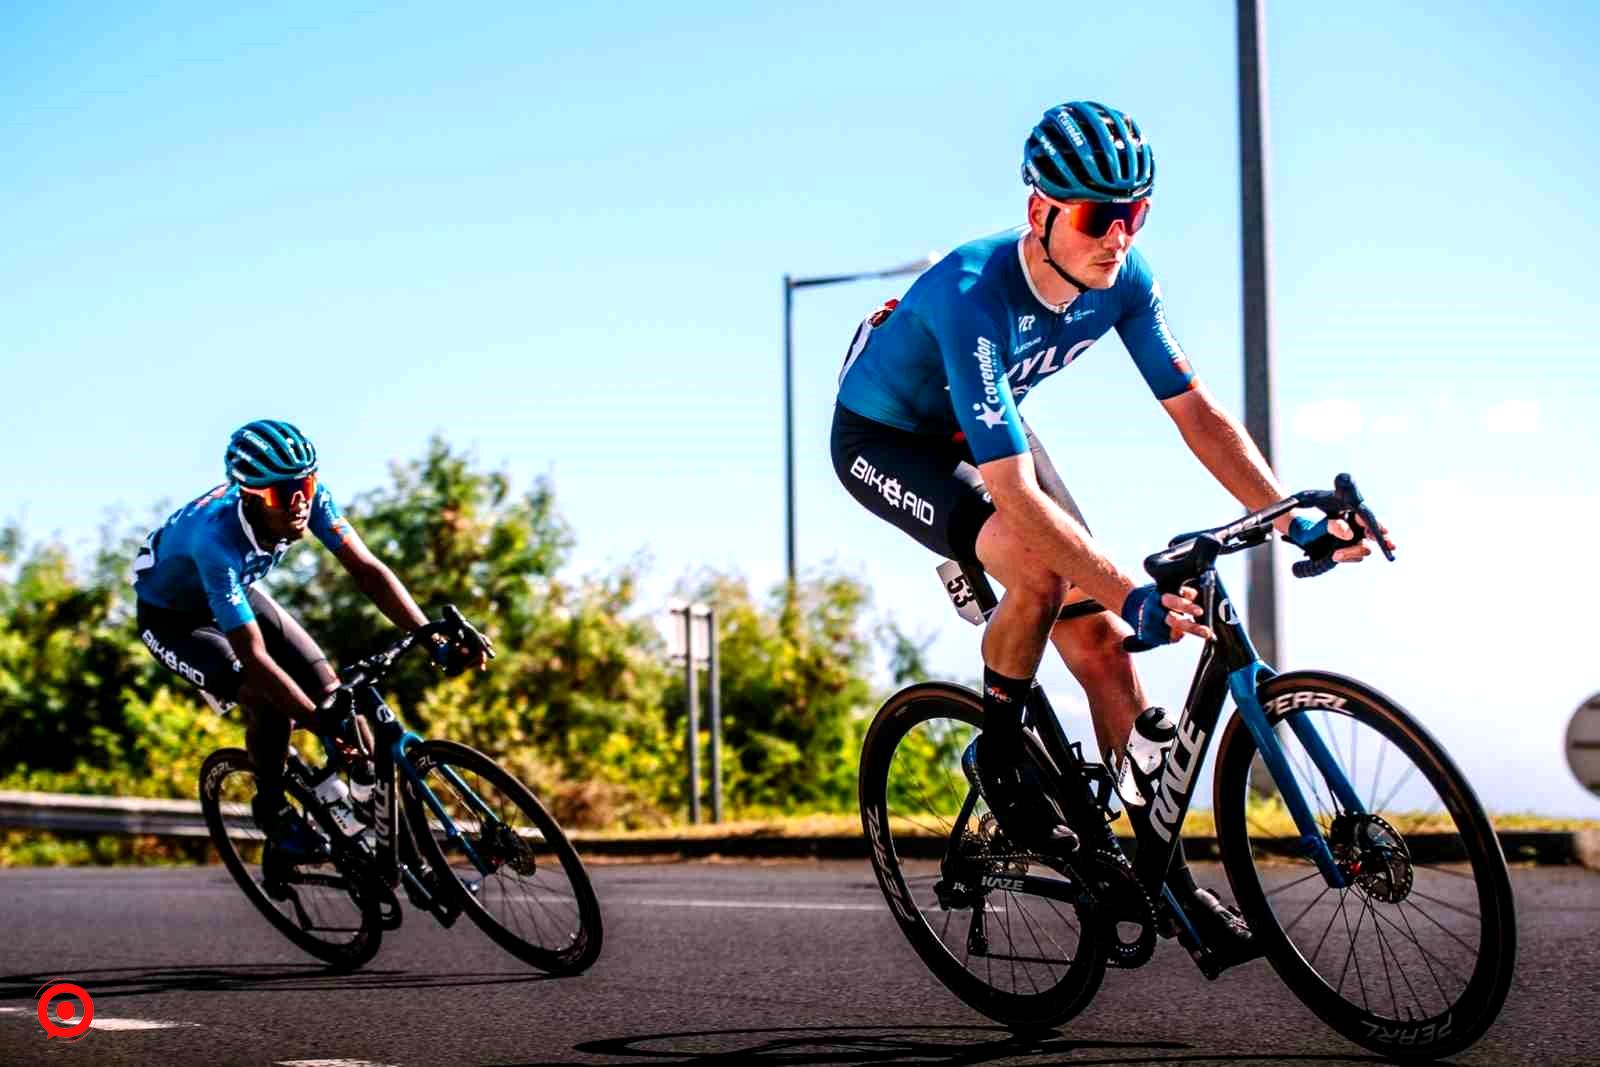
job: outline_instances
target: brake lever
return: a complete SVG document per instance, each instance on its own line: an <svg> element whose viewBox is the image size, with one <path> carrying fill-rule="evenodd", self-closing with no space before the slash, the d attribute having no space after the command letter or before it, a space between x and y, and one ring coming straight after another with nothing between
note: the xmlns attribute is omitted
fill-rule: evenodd
<svg viewBox="0 0 1600 1067"><path fill-rule="evenodd" d="M1370 533L1386 559L1391 562L1395 561L1395 556L1383 539L1382 528L1371 509L1366 504L1352 477L1346 473L1340 473L1335 480L1335 495L1344 506L1344 510L1351 512L1360 519L1366 533ZM1364 536L1363 531L1354 531L1359 535Z"/></svg>
<svg viewBox="0 0 1600 1067"><path fill-rule="evenodd" d="M488 659L493 659L497 656L492 642L472 625L453 604L446 604L443 610L443 618L456 631L455 636L458 643L470 646L482 651Z"/></svg>

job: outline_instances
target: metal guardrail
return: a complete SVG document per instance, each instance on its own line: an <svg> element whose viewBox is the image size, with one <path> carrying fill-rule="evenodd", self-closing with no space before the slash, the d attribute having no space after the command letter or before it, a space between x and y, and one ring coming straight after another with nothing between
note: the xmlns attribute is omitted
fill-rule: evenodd
<svg viewBox="0 0 1600 1067"><path fill-rule="evenodd" d="M0 790L0 827L76 834L145 835L176 838L204 838L210 835L197 801L96 796ZM570 836L586 855L616 858L670 856L693 858L716 856L733 858L802 857L829 859L867 858L866 841L859 835L818 835L789 837L767 834L732 837L692 836L620 836L576 832ZM1579 831L1502 831L1499 835L1507 860L1513 863L1577 864L1600 870L1600 830ZM247 840L261 839L246 804L227 804L223 811L232 837ZM1186 850L1191 859L1216 859L1216 842L1208 837L1185 837ZM942 854L943 839L928 838L929 858ZM916 854L918 838L902 840L901 848ZM1417 835L1417 845L1427 848L1438 835Z"/></svg>
<svg viewBox="0 0 1600 1067"><path fill-rule="evenodd" d="M205 838L210 835L198 801L98 796L0 790L0 828L30 829L77 834L144 835L179 838ZM261 834L255 827L247 804L224 804L223 813L231 835L243 839L260 839Z"/></svg>

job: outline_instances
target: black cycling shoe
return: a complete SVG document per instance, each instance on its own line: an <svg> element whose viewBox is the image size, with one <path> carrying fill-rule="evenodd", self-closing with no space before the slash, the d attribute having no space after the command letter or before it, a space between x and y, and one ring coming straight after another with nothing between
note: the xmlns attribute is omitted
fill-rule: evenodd
<svg viewBox="0 0 1600 1067"><path fill-rule="evenodd" d="M1208 978L1214 978L1224 970L1263 956L1263 950L1240 912L1236 909L1223 903L1216 895L1205 889L1197 888L1192 894L1173 891L1189 922L1198 930L1204 947L1191 944L1186 930L1179 929L1178 936Z"/></svg>
<svg viewBox="0 0 1600 1067"><path fill-rule="evenodd" d="M1004 835L1019 847L1053 857L1065 857L1078 851L1081 841L1068 824L1057 802L1047 791L1037 768L1020 750L1014 758L996 758L985 743L986 735L980 734L963 754L962 764L969 781L976 786L995 816Z"/></svg>
<svg viewBox="0 0 1600 1067"><path fill-rule="evenodd" d="M274 855L279 860L288 864L316 862L326 859L329 855L326 839L307 823L299 811L285 800L273 807L260 803L261 797L252 799L252 814L257 825L267 837L266 855Z"/></svg>

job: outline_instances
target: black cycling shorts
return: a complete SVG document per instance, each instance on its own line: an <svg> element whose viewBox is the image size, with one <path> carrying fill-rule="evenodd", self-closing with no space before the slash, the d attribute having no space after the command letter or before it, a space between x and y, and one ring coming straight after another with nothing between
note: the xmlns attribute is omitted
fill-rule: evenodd
<svg viewBox="0 0 1600 1067"><path fill-rule="evenodd" d="M240 665L227 639L209 613L198 615L170 610L141 601L137 604L136 619L142 641L160 664L212 698L214 704L227 705L236 701L241 683ZM327 684L318 668L328 658L300 624L264 592L251 585L245 592L263 636L266 652L312 700L319 700Z"/></svg>
<svg viewBox="0 0 1600 1067"><path fill-rule="evenodd" d="M855 499L874 514L898 527L939 556L965 563L976 563L975 543L983 525L995 510L965 442L933 434L913 433L867 419L841 405L836 405L831 437L831 452L836 475ZM1088 528L1056 468L1031 429L1024 424L1025 436L1032 454L1039 486L1051 499Z"/></svg>

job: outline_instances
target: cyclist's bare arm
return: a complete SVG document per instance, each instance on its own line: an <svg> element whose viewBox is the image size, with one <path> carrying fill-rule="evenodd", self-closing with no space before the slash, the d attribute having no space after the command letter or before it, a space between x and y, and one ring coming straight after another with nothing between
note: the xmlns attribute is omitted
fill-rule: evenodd
<svg viewBox="0 0 1600 1067"><path fill-rule="evenodd" d="M1203 384L1196 382L1191 390L1161 402L1190 450L1226 490L1248 510L1258 510L1288 496L1246 430L1233 416L1219 405ZM1371 552L1365 543L1336 551L1334 558L1340 562L1359 561ZM1337 536L1350 537L1350 528L1339 519L1329 526ZM1280 533L1286 533L1292 516L1285 514L1274 523ZM1363 532L1375 542L1380 536L1393 548L1383 529Z"/></svg>
<svg viewBox="0 0 1600 1067"><path fill-rule="evenodd" d="M426 624L428 620L406 588L387 565L375 556L352 529L334 552L341 564L363 592L391 622L406 632L410 632Z"/></svg>
<svg viewBox="0 0 1600 1067"><path fill-rule="evenodd" d="M228 631L225 635L241 665L242 682L240 702L254 711L270 710L282 714L287 713L297 724L306 725L311 723L315 715L316 705L295 682L268 654L259 624L252 620Z"/></svg>
<svg viewBox="0 0 1600 1067"><path fill-rule="evenodd" d="M1130 579L1102 552L1081 524L1054 503L1038 485L1031 452L985 462L979 468L998 514L1024 543L1036 549L1051 563L1052 569L1111 611L1118 612L1130 592L1139 584ZM1202 612L1189 598L1168 594L1161 601L1170 613L1174 629L1208 638L1210 631L1191 619Z"/></svg>

